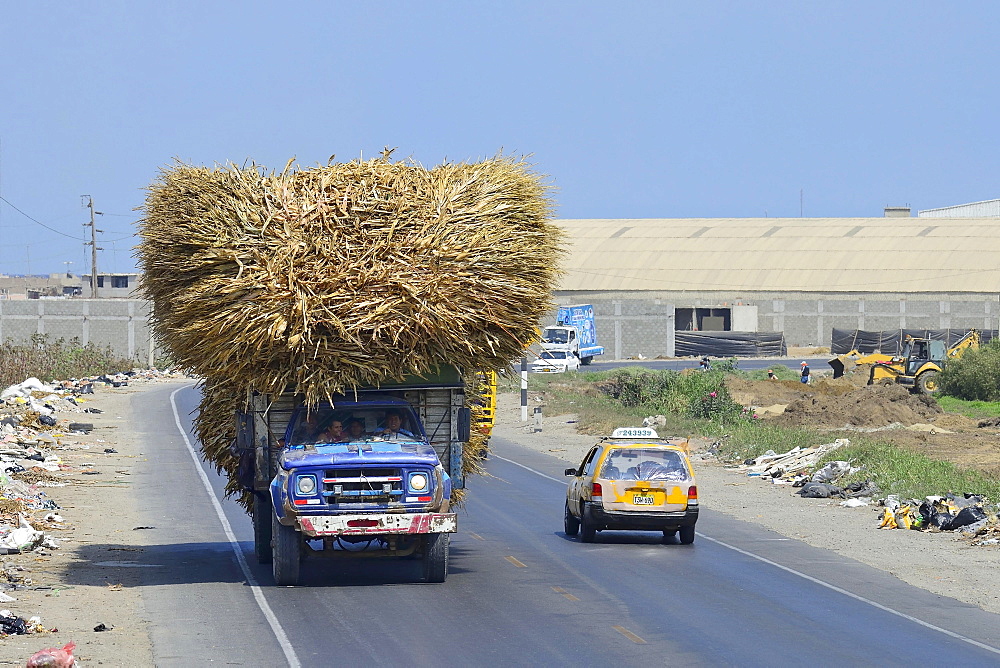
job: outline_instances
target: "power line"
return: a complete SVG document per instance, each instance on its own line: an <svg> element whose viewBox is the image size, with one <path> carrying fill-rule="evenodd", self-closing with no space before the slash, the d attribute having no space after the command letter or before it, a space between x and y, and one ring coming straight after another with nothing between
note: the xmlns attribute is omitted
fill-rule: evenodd
<svg viewBox="0 0 1000 668"><path fill-rule="evenodd" d="M45 224L29 215L17 207L4 197L0 196L0 201L2 201L21 214L33 222L51 231L66 237L79 241L85 241L85 239L75 237Z"/></svg>

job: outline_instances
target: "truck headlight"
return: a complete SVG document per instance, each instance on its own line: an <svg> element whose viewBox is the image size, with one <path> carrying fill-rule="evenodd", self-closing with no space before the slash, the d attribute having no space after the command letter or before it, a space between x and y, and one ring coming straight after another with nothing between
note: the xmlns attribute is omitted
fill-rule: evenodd
<svg viewBox="0 0 1000 668"><path fill-rule="evenodd" d="M428 479L426 475L422 473L411 474L409 478L409 486L412 491L417 492L426 490L428 486Z"/></svg>
<svg viewBox="0 0 1000 668"><path fill-rule="evenodd" d="M299 495L309 495L314 493L316 489L316 479L313 475L297 476L296 483L296 490Z"/></svg>

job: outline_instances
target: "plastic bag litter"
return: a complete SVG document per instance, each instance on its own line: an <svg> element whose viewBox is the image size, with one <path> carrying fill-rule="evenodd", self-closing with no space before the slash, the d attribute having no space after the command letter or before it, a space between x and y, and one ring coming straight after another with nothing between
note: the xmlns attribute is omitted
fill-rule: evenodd
<svg viewBox="0 0 1000 668"><path fill-rule="evenodd" d="M804 485L797 493L803 498L829 498L833 496L842 496L843 492L842 488L826 483L817 483L811 482Z"/></svg>
<svg viewBox="0 0 1000 668"><path fill-rule="evenodd" d="M824 467L814 472L811 478L811 482L824 483L833 482L844 475L852 473L858 470L845 461L832 461L827 463Z"/></svg>
<svg viewBox="0 0 1000 668"><path fill-rule="evenodd" d="M980 530L985 530L989 525L989 520L985 518L970 524L963 526L957 529L964 537L973 537L979 534Z"/></svg>
<svg viewBox="0 0 1000 668"><path fill-rule="evenodd" d="M843 507L853 508L858 507L864 507L870 505L870 499L864 498L859 498L855 497L841 502L839 505Z"/></svg>
<svg viewBox="0 0 1000 668"><path fill-rule="evenodd" d="M947 531L951 530L951 525L954 518L950 513L942 512L936 512L929 516L929 525L943 531Z"/></svg>
<svg viewBox="0 0 1000 668"><path fill-rule="evenodd" d="M43 384L38 378L32 377L21 383L10 386L0 392L0 400L4 400L13 397L29 398L32 391L38 391L51 393L54 392L54 388Z"/></svg>
<svg viewBox="0 0 1000 668"><path fill-rule="evenodd" d="M29 551L41 543L44 539L44 534L33 527L27 522L24 516L20 516L20 526L16 529L11 530L0 538L0 550L4 550L17 552L24 551Z"/></svg>
<svg viewBox="0 0 1000 668"><path fill-rule="evenodd" d="M15 616L8 610L0 611L0 633L11 635L24 635L28 633L28 622L23 618Z"/></svg>
<svg viewBox="0 0 1000 668"><path fill-rule="evenodd" d="M29 658L27 664L27 668L71 668L76 665L73 653L76 646L75 642L71 641L61 648L49 648L38 651Z"/></svg>
<svg viewBox="0 0 1000 668"><path fill-rule="evenodd" d="M987 518L986 514L984 510L977 506L971 506L962 509L953 519L948 530L955 530L978 522Z"/></svg>
<svg viewBox="0 0 1000 668"><path fill-rule="evenodd" d="M921 528L923 523L923 518L914 512L912 505L898 505L894 508L886 507L883 511L882 519L880 523L879 528L893 529L898 528L904 529Z"/></svg>

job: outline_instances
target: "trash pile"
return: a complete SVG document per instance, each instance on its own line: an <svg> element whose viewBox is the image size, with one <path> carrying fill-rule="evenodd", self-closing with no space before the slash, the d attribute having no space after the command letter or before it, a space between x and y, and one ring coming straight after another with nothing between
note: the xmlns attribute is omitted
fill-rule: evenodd
<svg viewBox="0 0 1000 668"><path fill-rule="evenodd" d="M897 528L936 531L958 531L963 536L969 538L986 537L974 544L994 545L1000 543L996 536L1000 535L1000 529L995 506L991 507L983 496L975 494L965 494L960 497L948 492L946 496L927 496L922 501L915 499L900 499L898 495L890 495L881 501L882 510L879 528L893 529Z"/></svg>
<svg viewBox="0 0 1000 668"><path fill-rule="evenodd" d="M802 476L811 475L812 470L825 455L830 452L850 444L849 439L838 439L833 442L811 446L807 448L796 447L786 452L778 454L771 450L755 458L744 461L742 465L735 467L735 470L751 477L760 477L768 480L776 484L795 484Z"/></svg>
<svg viewBox="0 0 1000 668"><path fill-rule="evenodd" d="M817 470L813 470L827 453L849 445L849 439L838 439L834 442L802 448L798 447L780 454L769 451L756 458L747 460L735 469L751 477L759 477L772 483L800 488L797 494L804 498L828 498L839 497L847 500L840 505L851 507L869 505L871 497L878 493L877 488L868 481L851 483L842 487L835 484L837 480L860 470L846 461L830 461Z"/></svg>
<svg viewBox="0 0 1000 668"><path fill-rule="evenodd" d="M732 468L751 477L759 477L774 484L782 484L800 488L797 494L804 498L842 498L840 505L846 507L864 507L876 502L880 510L880 528L892 529L897 528L933 531L957 531L967 538L975 539L973 545L1000 545L1000 521L997 516L997 508L980 495L966 494L960 497L950 493L943 496L929 496L922 500L901 498L897 495L890 495L875 502L879 489L869 480L853 482L842 486L837 485L838 480L862 470L845 461L830 461L816 469L817 464L826 454L849 444L848 439L839 439L833 442L805 448L798 447L780 454L770 451L756 458L746 460L742 465Z"/></svg>
<svg viewBox="0 0 1000 668"><path fill-rule="evenodd" d="M164 170L148 190L138 259L145 275L143 294L152 301L155 333L177 362L207 379L196 425L203 453L230 477L227 493L241 491L235 479L238 461L229 448L235 436L234 413L250 389L275 394L293 385L310 406L355 387L427 372L444 363L466 371L502 369L521 356L550 304L559 273L563 233L549 221L551 206L543 180L522 161L499 157L472 164L443 164L430 170L407 162L390 162L388 150L382 158L265 174L257 165L211 169L178 164ZM482 446L466 448L467 468L474 471Z"/></svg>

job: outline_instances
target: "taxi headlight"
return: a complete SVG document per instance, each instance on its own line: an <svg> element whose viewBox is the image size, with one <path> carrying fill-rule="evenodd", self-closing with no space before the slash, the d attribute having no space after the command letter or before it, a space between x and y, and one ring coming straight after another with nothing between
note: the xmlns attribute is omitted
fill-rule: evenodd
<svg viewBox="0 0 1000 668"><path fill-rule="evenodd" d="M411 490L417 492L426 490L428 485L428 479L426 475L421 473L410 475L409 482L409 486Z"/></svg>
<svg viewBox="0 0 1000 668"><path fill-rule="evenodd" d="M307 476L298 476L296 483L296 489L299 495L311 495L316 489L316 477L309 475Z"/></svg>

